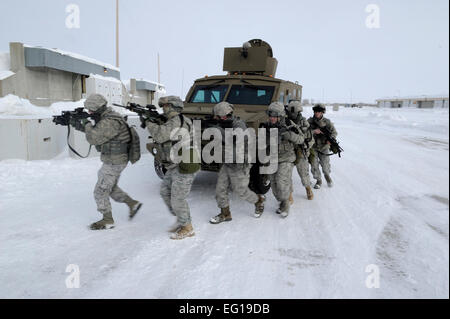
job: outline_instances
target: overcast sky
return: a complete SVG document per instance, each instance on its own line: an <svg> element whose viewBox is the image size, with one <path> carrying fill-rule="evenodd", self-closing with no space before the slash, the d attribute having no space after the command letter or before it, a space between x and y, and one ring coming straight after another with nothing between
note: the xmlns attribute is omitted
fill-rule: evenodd
<svg viewBox="0 0 450 319"><path fill-rule="evenodd" d="M185 95L195 79L206 75L223 74L223 47L238 46L249 39L260 38L270 43L278 63L277 77L303 84L303 98L324 99L328 101L361 101L372 102L378 97L402 95L448 94L449 80L449 0L391 0L387 1L339 0L306 1L292 0L194 0L190 1L174 0L120 0L120 64L122 81L131 77L157 81L157 54L160 53L161 79L169 94ZM20 42L71 51L115 65L115 0L0 0L0 51L9 52L9 42ZM66 7L71 3L80 7L80 28L66 28ZM374 16L374 11L365 12L368 4L377 4L379 9L379 28L367 28L366 21L368 16Z"/></svg>

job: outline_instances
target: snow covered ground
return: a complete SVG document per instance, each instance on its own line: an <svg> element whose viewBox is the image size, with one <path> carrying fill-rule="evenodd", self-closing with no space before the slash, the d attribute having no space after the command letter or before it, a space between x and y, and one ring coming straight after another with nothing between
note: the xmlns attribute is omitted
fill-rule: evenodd
<svg viewBox="0 0 450 319"><path fill-rule="evenodd" d="M96 211L92 192L100 162L98 158L76 160L64 156L50 161L27 162L19 160L0 161L0 298L327 298L449 298L449 110L393 109L341 109L337 112L329 111L327 116L335 122L344 151L342 158L332 157L332 173L336 186L315 191L314 201L308 201L298 175L294 172L295 202L288 218L282 219L274 213L277 206L272 194L268 194L265 213L259 220L252 217L253 206L234 197L232 204L233 222L216 225L209 224L208 219L218 213L214 197L216 174L203 172L198 175L189 199L196 236L182 241L170 241L167 231L174 221L159 196L160 181L153 169L153 158L147 154L141 161L125 170L120 183L122 188L145 204L132 223L127 220L127 207L122 204L112 203L117 228L106 231L89 231L87 225L101 217ZM66 267L71 264L78 265L80 272L80 289L66 288ZM368 265L379 266L380 287L369 289L366 285L367 277L375 275L366 271ZM311 109L305 109L305 116L311 116Z"/></svg>

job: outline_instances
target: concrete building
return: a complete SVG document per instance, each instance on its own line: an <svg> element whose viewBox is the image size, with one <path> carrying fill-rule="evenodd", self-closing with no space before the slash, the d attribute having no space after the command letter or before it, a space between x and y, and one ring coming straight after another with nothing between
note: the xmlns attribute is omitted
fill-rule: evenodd
<svg viewBox="0 0 450 319"><path fill-rule="evenodd" d="M114 103L123 104L130 102L138 103L142 105L152 104L156 105L160 97L166 93L164 85L141 79L129 79L127 86L120 80L120 70L107 64L85 57L76 54L54 49L27 46L21 43L10 43L10 53L0 53L0 98L11 94L30 101L32 105L27 107L41 106L45 108L56 102L76 102L94 93L100 93L107 99L110 106ZM52 121L51 115L32 115L18 116L0 112L0 160L16 158L27 160L41 160L53 158L67 149L67 128L55 125ZM89 147L84 134L72 130L69 140L70 144L83 155L87 154ZM117 107L116 110L127 115L129 124L139 126L140 120L135 114ZM141 152L146 152L145 144L148 140L148 131L137 129L141 139ZM91 156L97 156L98 152L92 149ZM70 156L76 156L70 151Z"/></svg>
<svg viewBox="0 0 450 319"><path fill-rule="evenodd" d="M158 83L142 79L130 79L126 86L128 93L127 99L124 96L124 103L130 102L139 104L144 105L151 104L156 105L160 97L164 95L166 91L164 86Z"/></svg>
<svg viewBox="0 0 450 319"><path fill-rule="evenodd" d="M105 76L119 80L120 78L120 73L119 69L104 63L75 54L59 50L27 46L21 43L10 43L10 50L9 54L10 68L6 76L0 77L0 96L5 96L8 94L13 94L29 100L32 104L40 106L48 106L57 101L75 101L80 100L86 92L86 79L92 74Z"/></svg>
<svg viewBox="0 0 450 319"><path fill-rule="evenodd" d="M377 107L398 108L405 107L428 108L449 108L449 95L440 95L428 96L422 95L424 96L397 97L389 98L377 99Z"/></svg>

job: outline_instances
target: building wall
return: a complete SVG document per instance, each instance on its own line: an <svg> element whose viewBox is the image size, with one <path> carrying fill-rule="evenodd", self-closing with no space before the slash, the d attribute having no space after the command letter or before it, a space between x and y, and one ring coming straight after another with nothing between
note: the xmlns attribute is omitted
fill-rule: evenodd
<svg viewBox="0 0 450 319"><path fill-rule="evenodd" d="M13 119L0 119L0 160L9 159L38 160L47 160L53 158L62 152L66 147L66 141L67 127L57 126L52 122L52 118L35 118Z"/></svg>
<svg viewBox="0 0 450 319"><path fill-rule="evenodd" d="M49 68L37 67L25 67L25 49L23 43L10 43L10 48L11 70L15 74L5 79L0 81L0 96L4 96L8 94L13 94L29 100L33 104L39 106L49 106L53 103L60 101L77 101L83 98L82 87L82 75L80 74L63 71ZM100 79L92 79L89 77L86 84L86 94L95 93L103 94L112 103L122 103L122 85L120 80L115 79L112 83L108 83Z"/></svg>
<svg viewBox="0 0 450 319"><path fill-rule="evenodd" d="M50 69L38 68L29 68L25 67L25 62L24 47L22 43L10 43L11 71L15 74L4 80L0 81L1 95L13 94L29 100L33 104L39 106L49 106L53 103L59 101L72 101L81 99L81 79L74 79L74 74L67 72Z"/></svg>
<svg viewBox="0 0 450 319"><path fill-rule="evenodd" d="M96 93L101 94L108 100L108 104L110 105L114 103L118 104L122 104L123 102L122 88L122 84L119 80L102 77L91 76L91 77L86 78L86 96Z"/></svg>
<svg viewBox="0 0 450 319"><path fill-rule="evenodd" d="M18 95L14 92L16 92L15 88L16 78L16 74L13 75L2 80L0 80L0 97L7 96L5 95L11 94Z"/></svg>
<svg viewBox="0 0 450 319"><path fill-rule="evenodd" d="M389 107L387 108L397 107L398 103L401 103L402 108L408 107L423 108L448 108L449 104L448 99L435 99L429 98L424 100L416 99L408 99L400 101L381 100L377 101L377 106L380 107Z"/></svg>
<svg viewBox="0 0 450 319"><path fill-rule="evenodd" d="M130 91L130 98L129 102L137 103L138 104L143 105L152 104L151 92L147 91L139 90L137 90L131 93Z"/></svg>
<svg viewBox="0 0 450 319"><path fill-rule="evenodd" d="M440 100L436 100L434 106L436 108L447 108L449 107L448 100L443 100L444 99Z"/></svg>
<svg viewBox="0 0 450 319"><path fill-rule="evenodd" d="M130 102L140 104L140 105L155 104L155 101L156 93L148 90L138 90L136 87L136 79L130 79L130 89L127 102Z"/></svg>

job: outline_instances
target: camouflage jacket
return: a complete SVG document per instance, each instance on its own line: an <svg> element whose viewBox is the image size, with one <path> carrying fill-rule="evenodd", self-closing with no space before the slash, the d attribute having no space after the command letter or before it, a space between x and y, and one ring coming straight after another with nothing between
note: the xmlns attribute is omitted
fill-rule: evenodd
<svg viewBox="0 0 450 319"><path fill-rule="evenodd" d="M314 145L315 141L308 120L299 113L297 117L295 119L291 120L296 124L303 134L305 138L303 144L301 144L302 148L307 151Z"/></svg>
<svg viewBox="0 0 450 319"><path fill-rule="evenodd" d="M245 122L238 117L233 117L230 129L236 130L233 135L230 134L226 134L226 129L219 126L216 127L221 131L222 139L222 162L228 166L236 166L236 164L241 164L239 165L248 164L252 159L248 155L249 146L248 142L252 142L249 137L247 141L245 141L245 136L241 134L239 129L241 129L243 134L247 128Z"/></svg>
<svg viewBox="0 0 450 319"><path fill-rule="evenodd" d="M190 144L185 147L189 147L192 142L193 128L193 124L190 118L175 112L173 112L168 115L168 121L160 125L149 121L146 122L147 127L155 143L158 143L158 150L157 159L163 164L165 168L170 169L175 167L179 164L174 163L170 157L170 153L172 146L182 139L181 133L184 131L180 129L182 128L186 129L189 133L189 137L185 142Z"/></svg>
<svg viewBox="0 0 450 319"><path fill-rule="evenodd" d="M94 127L91 123L87 124L85 128L86 139L91 145L95 145L96 149L101 153L101 161L106 164L119 165L128 163L128 145L131 139L128 126L122 116L108 107L101 115L100 119Z"/></svg>
<svg viewBox="0 0 450 319"><path fill-rule="evenodd" d="M330 132L332 137L336 138L337 136L337 132L333 123L328 119L324 117L323 117L319 120L314 117L312 117L308 119L308 120L311 130L313 131L318 128L321 129L319 128L327 127L327 128ZM329 148L329 144L327 144L327 142L326 137L322 134L313 134L315 140L315 144L313 147L314 150L317 150L321 152L325 152L328 153Z"/></svg>
<svg viewBox="0 0 450 319"><path fill-rule="evenodd" d="M296 152L295 150L297 145L304 143L305 136L294 122L287 118L283 122L282 126L289 127L288 133L282 137L280 133L278 133L278 163L286 162L290 162L294 163L296 160ZM270 141L266 138L266 143ZM270 123L268 126L270 127Z"/></svg>

